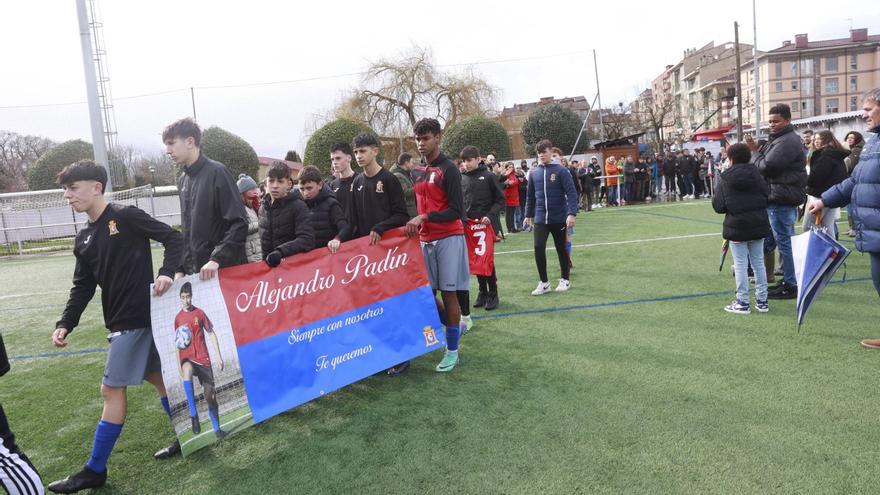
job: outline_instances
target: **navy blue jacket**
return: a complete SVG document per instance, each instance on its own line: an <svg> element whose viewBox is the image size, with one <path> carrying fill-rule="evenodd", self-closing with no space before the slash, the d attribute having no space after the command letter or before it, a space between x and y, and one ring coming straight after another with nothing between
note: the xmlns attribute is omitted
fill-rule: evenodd
<svg viewBox="0 0 880 495"><path fill-rule="evenodd" d="M864 252L880 252L880 136L880 125L868 131L874 134L867 142L860 156L859 161L851 176L842 182L829 188L822 196L822 200L826 207L830 208L841 207L851 203L853 224L856 231L855 243L858 250Z"/></svg>
<svg viewBox="0 0 880 495"><path fill-rule="evenodd" d="M534 219L535 224L560 224L565 222L567 215L577 215L577 194L573 178L568 170L561 165L553 163L549 165L539 165L529 172L525 217Z"/></svg>

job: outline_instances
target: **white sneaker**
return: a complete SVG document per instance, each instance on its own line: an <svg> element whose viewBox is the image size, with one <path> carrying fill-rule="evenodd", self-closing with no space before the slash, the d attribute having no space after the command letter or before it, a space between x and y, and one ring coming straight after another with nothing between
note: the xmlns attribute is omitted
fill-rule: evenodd
<svg viewBox="0 0 880 495"><path fill-rule="evenodd" d="M460 318L460 329L461 335L463 335L473 328L472 316L468 315L462 315Z"/></svg>
<svg viewBox="0 0 880 495"><path fill-rule="evenodd" d="M535 290L533 290L531 294L535 296L542 295L551 291L549 282L539 282L539 283Z"/></svg>
<svg viewBox="0 0 880 495"><path fill-rule="evenodd" d="M557 292L563 292L569 290L570 286L571 285L569 280L565 279L559 279L559 282L555 290Z"/></svg>

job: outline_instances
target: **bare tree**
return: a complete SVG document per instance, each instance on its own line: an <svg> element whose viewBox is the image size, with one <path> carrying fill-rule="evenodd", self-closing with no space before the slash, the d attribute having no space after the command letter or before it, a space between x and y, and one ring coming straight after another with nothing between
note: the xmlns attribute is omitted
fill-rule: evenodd
<svg viewBox="0 0 880 495"><path fill-rule="evenodd" d="M636 109L632 112L635 117L637 124L643 129L647 131L651 131L659 152L665 150L667 140L666 129L675 126L680 120L678 116L677 107L674 100L669 98L659 101L652 95L648 95L639 102Z"/></svg>
<svg viewBox="0 0 880 495"><path fill-rule="evenodd" d="M414 46L396 60L383 58L371 63L363 76L361 86L353 90L344 97L342 102L332 113L334 118L347 118L363 122L382 135L407 135L421 117L435 117L446 127L463 117L472 116L489 116L495 107L499 91L468 68L463 74L444 73L435 66L430 49Z"/></svg>
<svg viewBox="0 0 880 495"><path fill-rule="evenodd" d="M57 144L49 139L38 136L17 134L13 132L0 131L0 192L7 192L22 191L27 189L27 177L30 168L39 158L44 153Z"/></svg>

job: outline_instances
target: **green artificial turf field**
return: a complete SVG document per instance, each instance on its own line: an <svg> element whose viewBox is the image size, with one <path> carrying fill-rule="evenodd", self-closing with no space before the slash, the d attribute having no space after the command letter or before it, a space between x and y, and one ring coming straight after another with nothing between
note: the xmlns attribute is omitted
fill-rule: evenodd
<svg viewBox="0 0 880 495"><path fill-rule="evenodd" d="M771 301L770 314L731 315L721 309L733 299L734 283L729 266L718 272L721 220L705 201L603 209L578 216L571 291L530 297L537 282L529 233L516 234L496 245L501 305L495 312L474 309L475 328L461 339L462 363L450 375L433 372L441 353L420 357L405 376L370 378L242 431L185 459L155 462L151 454L172 441L171 429L151 386L130 389L129 417L109 464L109 482L99 493L380 493L385 494L448 493L875 493L880 477L872 468L880 452L880 433L874 429L880 396L876 381L880 352L859 348L859 339L880 336L877 320L878 299L870 280L868 257L854 252L847 264L847 282L828 285L798 334L794 301ZM106 342L97 295L65 351L52 348L50 334L66 299L75 260L67 254L0 261L2 330L14 369L0 380L0 399L20 443L49 483L81 468L87 458L102 405L99 392ZM551 282L559 274L554 252L547 252Z"/></svg>

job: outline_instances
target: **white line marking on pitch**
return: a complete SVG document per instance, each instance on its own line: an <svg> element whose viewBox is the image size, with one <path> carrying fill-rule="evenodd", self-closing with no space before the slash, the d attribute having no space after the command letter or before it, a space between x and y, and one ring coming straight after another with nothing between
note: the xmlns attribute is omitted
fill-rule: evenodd
<svg viewBox="0 0 880 495"><path fill-rule="evenodd" d="M708 233L704 234L698 234L678 236L644 239L640 239L620 241L615 241L599 243L584 244L572 245L572 248L582 248L606 246L640 243L694 238L716 236L720 236L722 233ZM526 249L524 250L520 250L497 252L493 253L496 255L510 254L529 253L534 252L534 249ZM556 249L552 246L550 246L545 249L548 251Z"/></svg>
<svg viewBox="0 0 880 495"><path fill-rule="evenodd" d="M64 290L60 291L52 291L31 293L21 294L15 294L0 296L0 300L7 299L15 298L28 297L43 295L64 293L68 293L68 290Z"/></svg>

